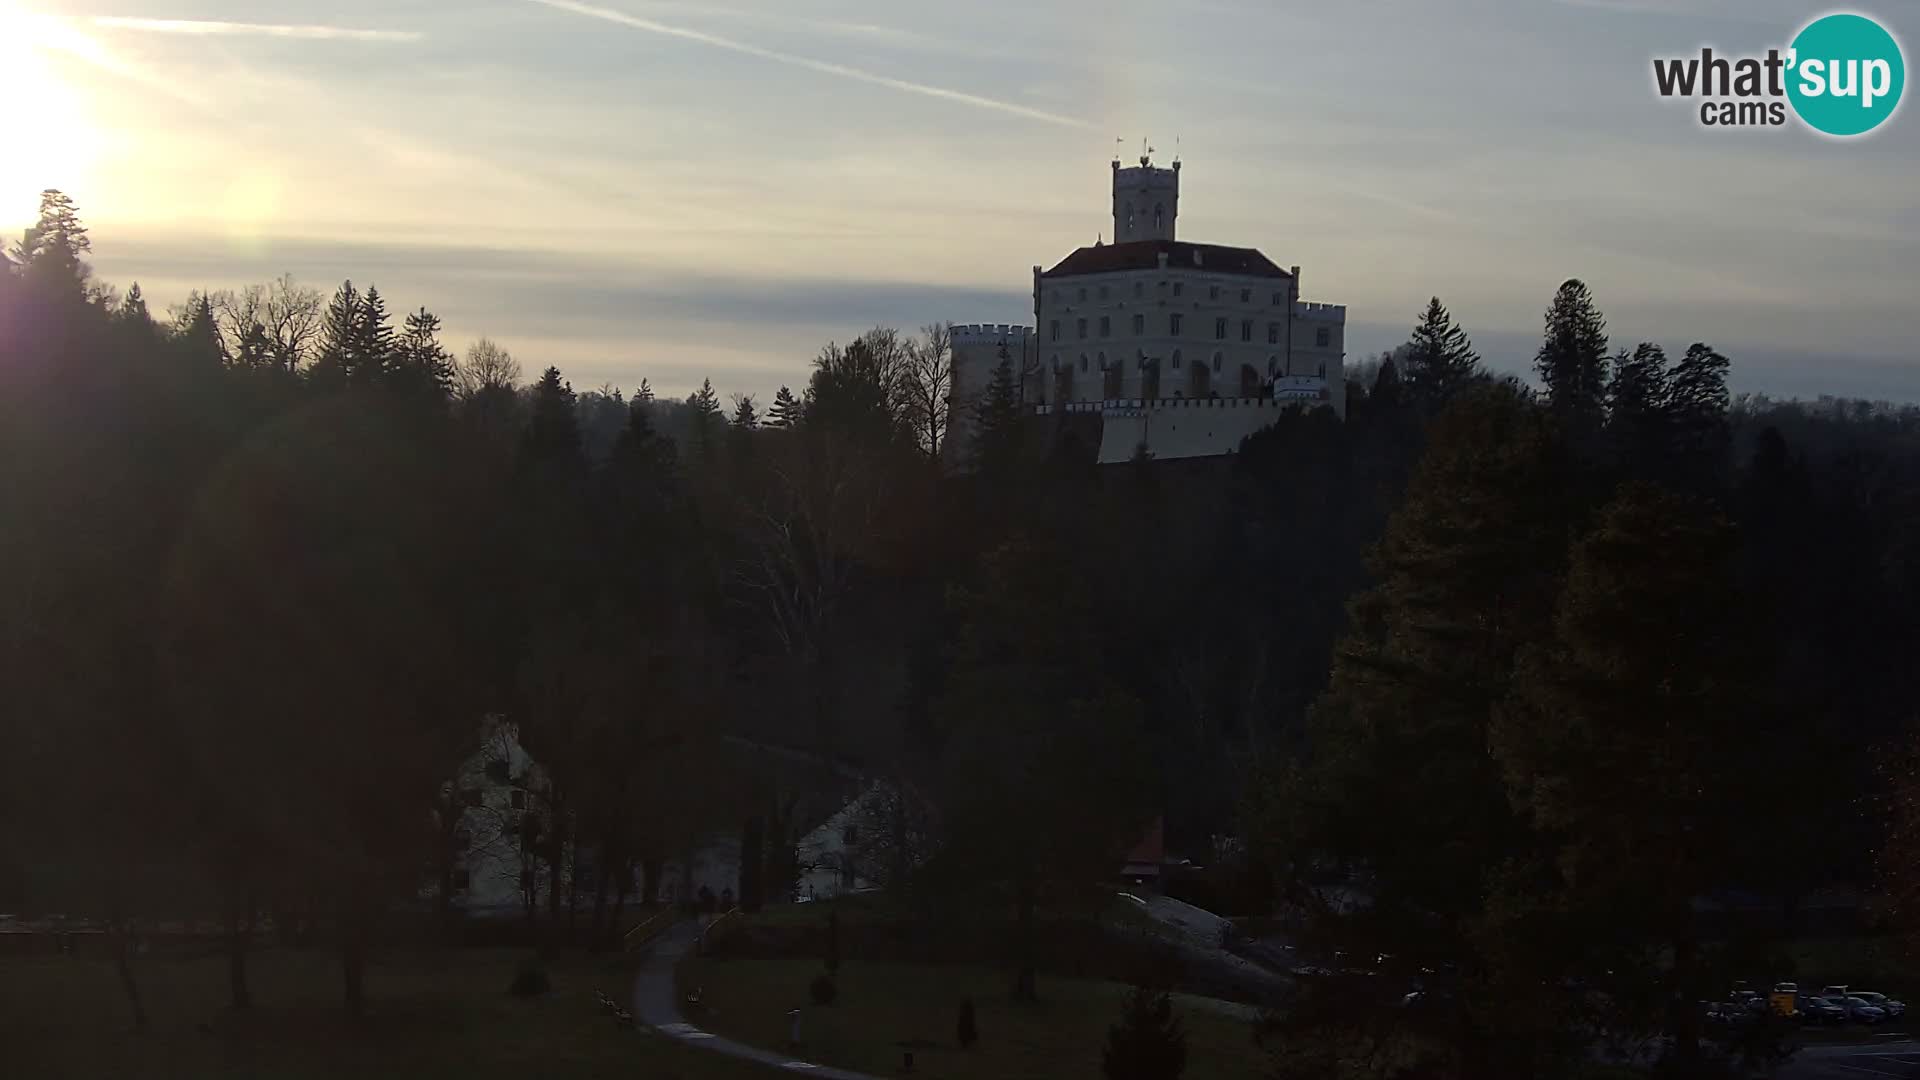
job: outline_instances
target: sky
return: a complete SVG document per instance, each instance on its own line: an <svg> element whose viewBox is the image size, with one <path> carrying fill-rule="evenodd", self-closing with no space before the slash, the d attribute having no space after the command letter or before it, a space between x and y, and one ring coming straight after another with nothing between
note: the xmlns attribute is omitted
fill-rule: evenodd
<svg viewBox="0 0 1920 1080"><path fill-rule="evenodd" d="M511 350L529 374L557 364L578 390L609 384L683 394L709 376L723 393L798 388L820 347L878 325L1031 321L1030 272L1111 231L1109 159L1151 145L1183 159L1180 237L1259 248L1281 266L1301 265L1304 299L1347 304L1349 363L1398 345L1430 295L1443 298L1496 369L1525 371L1554 288L1575 275L1590 284L1618 345L1711 342L1734 359L1734 390L1920 400L1920 118L1911 102L1870 138L1836 142L1801 129L1703 130L1689 106L1653 94L1651 58L1780 46L1824 6L1788 0L714 0L0 0L10 90L0 101L0 228L17 237L45 186L68 191L92 229L97 274L122 287L137 280L154 306L290 273L328 292L344 278L378 286L393 310L433 309L457 348L484 334ZM1920 0L1876 0L1862 8L1902 37L1910 64L1920 43Z"/></svg>

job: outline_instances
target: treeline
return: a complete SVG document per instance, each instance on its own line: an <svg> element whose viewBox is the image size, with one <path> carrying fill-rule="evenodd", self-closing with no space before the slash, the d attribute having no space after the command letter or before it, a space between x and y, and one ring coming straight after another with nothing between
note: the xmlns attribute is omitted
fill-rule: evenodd
<svg viewBox="0 0 1920 1080"><path fill-rule="evenodd" d="M238 1004L251 919L312 926L341 948L351 986L383 911L446 880L461 769L487 716L508 718L550 777L519 837L543 866L596 865L587 936L603 939L628 888L715 831L740 838L743 904L787 895L815 778L739 746L793 749L885 782L860 831L861 872L911 903L1003 918L1015 990L1032 994L1039 917L1100 897L1124 850L1162 813L1175 849L1211 864L1216 834L1248 840L1236 902L1291 914L1308 949L1379 960L1401 980L1331 980L1292 1013L1283 1058L1308 1075L1551 1075L1603 1032L1693 1034L1684 1013L1734 958L1692 918L1693 897L1738 888L1793 902L1823 884L1876 882L1878 755L1912 724L1918 414L1908 408L1729 400L1726 358L1709 347L1615 349L1584 285L1563 285L1547 315L1535 390L1489 375L1438 299L1420 315L1408 345L1350 386L1345 423L1323 410L1289 414L1228 459L1098 467L1080 417L1020 418L1010 367L987 388L962 474L940 468L951 360L943 332L874 332L817 356L801 393L723 403L709 382L686 402L572 389L554 368L524 388L512 357L488 342L452 358L425 311L394 329L378 292L343 286L328 302L291 281L194 299L169 322L89 279L85 229L56 192L0 277L4 721L20 782L1 789L0 883L21 909L88 913L125 934L142 917L220 909L231 925ZM547 874L543 926L556 933L579 902L565 873ZM1392 1008L1415 977L1429 987L1417 1010Z"/></svg>

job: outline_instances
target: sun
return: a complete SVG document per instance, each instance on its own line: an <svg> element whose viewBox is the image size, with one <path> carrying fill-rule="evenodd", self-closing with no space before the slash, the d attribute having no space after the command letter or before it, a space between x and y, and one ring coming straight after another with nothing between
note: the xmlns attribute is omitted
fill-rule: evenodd
<svg viewBox="0 0 1920 1080"><path fill-rule="evenodd" d="M83 193L91 190L103 145L84 90L84 67L112 64L112 56L96 41L57 17L32 12L9 0L0 0L0 41L7 42L8 92L0 97L0 221L14 221L31 214L41 190L51 187Z"/></svg>

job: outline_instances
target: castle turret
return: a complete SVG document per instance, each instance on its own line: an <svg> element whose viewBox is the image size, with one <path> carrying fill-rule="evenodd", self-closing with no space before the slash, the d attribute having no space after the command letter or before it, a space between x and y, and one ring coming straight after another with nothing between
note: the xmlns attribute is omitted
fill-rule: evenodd
<svg viewBox="0 0 1920 1080"><path fill-rule="evenodd" d="M1113 214L1115 243L1151 240L1174 240L1178 208L1178 196L1180 163L1176 159L1171 168L1152 167L1149 155L1142 154L1137 167L1123 167L1117 158L1112 162L1113 180Z"/></svg>

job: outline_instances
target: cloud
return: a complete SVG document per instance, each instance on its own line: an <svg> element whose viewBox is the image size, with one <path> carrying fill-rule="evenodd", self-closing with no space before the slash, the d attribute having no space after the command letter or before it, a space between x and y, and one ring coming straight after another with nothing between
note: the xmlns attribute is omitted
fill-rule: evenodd
<svg viewBox="0 0 1920 1080"><path fill-rule="evenodd" d="M778 51L697 30L666 24L614 10L568 0L527 0L534 3L579 15L604 20L647 32L702 44L791 66L896 90L1064 127L1085 128L1092 126L1084 120L1020 104L892 77L845 65Z"/></svg>
<svg viewBox="0 0 1920 1080"><path fill-rule="evenodd" d="M420 40L424 36L416 32L298 24L269 24L108 16L95 16L89 21L96 26L114 29L196 36L232 35L239 36L259 36L314 40L337 40L390 43L406 43Z"/></svg>

